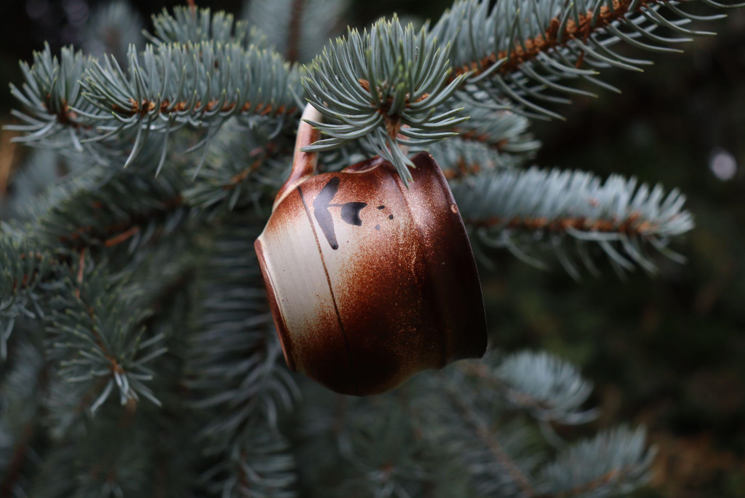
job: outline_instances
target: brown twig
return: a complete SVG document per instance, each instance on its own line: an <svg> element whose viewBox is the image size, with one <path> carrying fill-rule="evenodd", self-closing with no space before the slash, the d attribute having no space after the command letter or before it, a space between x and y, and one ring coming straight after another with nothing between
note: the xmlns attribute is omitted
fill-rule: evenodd
<svg viewBox="0 0 745 498"><path fill-rule="evenodd" d="M463 363L459 365L459 369L469 376L479 379L498 391L503 391L509 393L510 399L519 406L524 407L547 409L553 408L550 404L541 402L530 396L513 390L497 377L491 374L489 367L484 364Z"/></svg>
<svg viewBox="0 0 745 498"><path fill-rule="evenodd" d="M446 386L446 391L456 408L478 436L482 438L491 452L505 469L515 483L523 492L528 498L537 498L536 491L530 483L528 479L506 451L502 447L497 439L487 426L471 409L461 398L461 396L452 388Z"/></svg>
<svg viewBox="0 0 745 498"><path fill-rule="evenodd" d="M593 491L617 478L622 476L629 471L627 470L620 470L613 469L607 473L589 482L571 489L571 490L556 494L548 495L549 494L543 495L537 498L567 498L584 494Z"/></svg>
<svg viewBox="0 0 745 498"><path fill-rule="evenodd" d="M17 132L11 132L4 129L0 135L0 200L2 200L6 194L9 183L12 170L18 159L17 156L18 149L17 144L12 142L12 139L17 136Z"/></svg>
<svg viewBox="0 0 745 498"><path fill-rule="evenodd" d="M476 174L477 174L481 171L481 167L478 163L468 164L462 158L457 161L457 169L448 169L443 172L446 179L451 180L459 179Z"/></svg>
<svg viewBox="0 0 745 498"><path fill-rule="evenodd" d="M96 314L95 310L86 297L81 291L81 286L79 285L74 294L77 298L86 309L91 319L91 332L97 345L101 350L104 356L110 363L110 371L118 373L124 373L124 370L115 358L104 344L101 336L99 332L96 328ZM83 283L84 267L86 248L80 251L80 266L77 279L78 285Z"/></svg>
<svg viewBox="0 0 745 498"><path fill-rule="evenodd" d="M78 299L81 299L81 295L80 286L83 282L85 260L86 248L84 248L80 251L79 258L79 267L77 275L77 282L79 285L77 289L75 290L75 294Z"/></svg>
<svg viewBox="0 0 745 498"><path fill-rule="evenodd" d="M474 130L464 130L457 128L453 128L452 131L458 133L459 138L470 141L474 141L486 144L499 151L503 151L505 146L510 142L506 139L493 143L488 134L479 132Z"/></svg>
<svg viewBox="0 0 745 498"><path fill-rule="evenodd" d="M132 226L127 230L115 236L108 239L104 242L104 247L112 247L121 243L127 240L136 234L140 231L140 226Z"/></svg>
<svg viewBox="0 0 745 498"><path fill-rule="evenodd" d="M299 49L302 13L305 7L305 0L293 0L292 4L290 8L291 13L291 17L288 29L289 29L287 51L287 58L290 62L294 62L298 61L299 55Z"/></svg>
<svg viewBox="0 0 745 498"><path fill-rule="evenodd" d="M32 438L34 434L34 423L33 421L26 424L22 432L21 438L16 445L6 473L5 478L0 486L0 498L11 498L13 495L13 489L16 482L20 476L24 461Z"/></svg>
<svg viewBox="0 0 745 498"><path fill-rule="evenodd" d="M244 466L239 464L238 466L239 476L239 482L242 488L239 492L243 495L249 495L250 487L249 479L244 469ZM247 454L245 449L242 449L240 455L240 461L245 463Z"/></svg>
<svg viewBox="0 0 745 498"><path fill-rule="evenodd" d="M43 405L40 405L32 419L28 421L21 432L21 436L15 446L11 460L6 469L5 477L0 485L0 498L10 498L14 496L13 490L16 482L21 475L24 462L35 433L35 425L39 418L43 416L45 409ZM36 386L38 390L43 392L47 387L49 379L49 369L50 365L47 363L40 369ZM38 392L35 398L39 399L41 396Z"/></svg>
<svg viewBox="0 0 745 498"><path fill-rule="evenodd" d="M32 284L36 281L36 276L37 278L39 272L35 271L29 274L24 274L20 282L16 279L11 287L11 292L15 292L18 288L26 287ZM24 253L19 255L19 259L24 260L30 256L40 262L44 260L44 256L40 253Z"/></svg>
<svg viewBox="0 0 745 498"><path fill-rule="evenodd" d="M464 220L467 224L478 227L486 227L501 226L512 229L531 231L543 230L555 233L562 233L572 229L586 232L619 233L644 236L655 232L659 227L655 224L648 221L639 222L641 215L636 212L623 219L605 220L588 220L584 218L573 218L569 217L553 219L543 218L517 217L510 219L495 217L480 220L472 219Z"/></svg>
<svg viewBox="0 0 745 498"><path fill-rule="evenodd" d="M255 160L249 167L235 175L230 179L229 183L222 186L223 190L230 190L235 189L237 185L243 181L251 174L255 171L263 164L264 158L262 157Z"/></svg>
<svg viewBox="0 0 745 498"><path fill-rule="evenodd" d="M458 68L454 72L452 79L462 74L473 71L475 76L484 72L501 60L506 60L496 71L502 74L512 73L522 64L537 58L539 54L564 47L573 40L578 39L587 40L592 33L599 30L624 17L628 12L633 0L613 0L613 10L604 5L599 12L595 26L592 26L593 12L589 11L578 16L579 24L572 18L566 24L561 41L559 39L560 18L556 17L552 19L546 32L517 46L511 51L502 51ZM640 0L636 10L640 11L645 7L659 2L656 0ZM584 58L582 53L580 59Z"/></svg>
<svg viewBox="0 0 745 498"><path fill-rule="evenodd" d="M402 125L399 115L389 116L388 113L393 103L393 98L389 96L378 111L384 118L386 125L386 132L390 137L395 139L401 129ZM427 92L413 102L410 102L410 96L408 92L405 97L405 106L406 108L410 107L412 103L417 103L426 100L430 96ZM371 92L370 82L364 79L359 79L358 81L361 87L367 92ZM382 100L382 93L380 88L376 88L378 95L378 100Z"/></svg>
<svg viewBox="0 0 745 498"><path fill-rule="evenodd" d="M84 271L85 259L86 249L84 248L80 251L79 260L79 268L77 276L77 282L81 285L83 281Z"/></svg>
<svg viewBox="0 0 745 498"><path fill-rule="evenodd" d="M140 230L141 225L150 221L162 219L183 205L182 196L178 195L172 199L166 201L157 209L143 213L133 214L127 222L110 225L101 230L96 234L92 233L94 229L91 225L80 226L73 230L71 234L60 237L59 241L63 244L79 250L100 242L107 247L111 247L128 239ZM97 203L93 206L99 210L104 207L102 203Z"/></svg>
<svg viewBox="0 0 745 498"><path fill-rule="evenodd" d="M288 115L293 114L297 111L297 107L286 108L283 104L275 108L270 104L259 103L254 106L251 102L247 102L240 107L240 112L244 113L253 112L262 116L273 115L275 116L287 114ZM130 108L123 108L115 104L112 107L112 111L124 117L131 117L136 115L145 116L156 109L156 102L147 100L137 101L130 99ZM173 104L169 100L164 100L160 105L159 110L160 114L168 115L175 112L183 112L190 108L187 101L180 101ZM217 108L219 101L214 99L204 104L200 100L195 103L192 111L197 114L204 112L212 112ZM220 111L224 113L233 111L237 105L235 102L225 102Z"/></svg>

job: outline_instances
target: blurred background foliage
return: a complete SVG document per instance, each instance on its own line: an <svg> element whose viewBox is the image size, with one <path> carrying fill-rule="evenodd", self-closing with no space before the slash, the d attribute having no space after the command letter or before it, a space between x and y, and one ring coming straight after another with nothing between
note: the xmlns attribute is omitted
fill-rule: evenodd
<svg viewBox="0 0 745 498"><path fill-rule="evenodd" d="M686 266L660 259L661 273L652 278L638 271L623 281L608 270L600 280L588 276L575 283L561 268L547 273L527 266L508 255L496 255L496 268L482 275L490 327L504 349L542 348L575 362L597 386L594 395L603 412L595 427L626 421L646 425L659 450L652 485L634 495L641 497L745 497L745 222L745 129L745 12L736 12L717 26L718 36L695 41L683 55L659 57L646 73L609 72L607 81L624 90L622 96L604 92L599 99L577 98L573 107L558 109L568 120L534 124L534 131L544 144L535 163L545 166L573 167L605 175L615 172L685 191L697 228L675 248L689 259ZM63 45L78 43L97 0L3 0L0 4L0 81L21 81L18 60L26 60L48 40L55 52ZM363 27L378 16L397 12L408 20L436 19L452 0L355 0L348 16L350 24ZM2 132L0 143L0 200L13 186L11 178L21 170L28 150L9 144L12 133ZM182 3L168 0L131 0L146 19L163 8ZM201 1L199 5L241 13L242 0ZM0 91L0 122L10 123L11 96Z"/></svg>

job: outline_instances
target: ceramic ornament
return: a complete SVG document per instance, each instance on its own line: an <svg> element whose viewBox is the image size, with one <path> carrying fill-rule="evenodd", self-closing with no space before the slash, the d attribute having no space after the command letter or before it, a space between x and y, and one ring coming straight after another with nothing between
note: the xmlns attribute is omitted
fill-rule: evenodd
<svg viewBox="0 0 745 498"><path fill-rule="evenodd" d="M318 139L319 132L303 121L299 128L291 176L278 193L270 219L255 244L276 327L289 368L303 373L338 393L363 396L391 390L421 370L441 368L457 359L481 357L486 349L486 321L478 273L466 230L447 182L439 166L427 152L414 157L413 181L407 189L392 165L377 156L335 173L315 174L318 153L305 153L300 150ZM302 118L320 122L321 115L309 104Z"/></svg>

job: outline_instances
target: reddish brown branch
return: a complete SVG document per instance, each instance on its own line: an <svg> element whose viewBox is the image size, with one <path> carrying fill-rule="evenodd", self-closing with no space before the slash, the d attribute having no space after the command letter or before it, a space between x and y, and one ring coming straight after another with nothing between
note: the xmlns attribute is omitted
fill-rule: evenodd
<svg viewBox="0 0 745 498"><path fill-rule="evenodd" d="M11 140L18 135L18 132L3 129L0 133L0 202L5 196L10 180L12 172L21 159L22 152L16 143Z"/></svg>
<svg viewBox="0 0 745 498"><path fill-rule="evenodd" d="M18 288L26 287L32 285L36 280L36 276L37 278L39 272L35 271L30 274L25 274L20 282L16 279L11 287L11 292L15 292ZM19 259L24 260L30 256L34 258L38 261L42 261L45 257L39 253L24 253L19 256Z"/></svg>
<svg viewBox="0 0 745 498"><path fill-rule="evenodd" d="M505 139L495 143L491 141L489 135L485 133L480 133L474 130L464 130L457 128L453 128L452 131L458 133L459 137L465 140L483 143L499 151L503 151L505 146L508 144L508 140Z"/></svg>
<svg viewBox="0 0 745 498"><path fill-rule="evenodd" d="M291 115L297 112L297 107L287 108L284 104L276 107L262 103L254 105L248 101L239 109L243 113L252 112L261 116L270 116ZM148 100L144 100L140 102L130 99L131 106L127 110L115 104L111 107L112 111L124 117L131 117L136 115L145 116L156 109L156 103ZM82 124L76 121L79 116L65 103L61 110L53 114L57 117L58 123L77 129L93 130L92 126ZM164 100L160 106L160 113L166 115L186 111L189 104L185 101L178 102L172 107L169 100ZM193 109L194 114L214 111L220 101L214 99L203 105L201 101L197 101ZM222 105L221 112L229 112L236 108L237 103L229 102ZM49 111L49 106L45 106Z"/></svg>
<svg viewBox="0 0 745 498"><path fill-rule="evenodd" d="M63 100L60 110L53 114L56 116L58 123L74 128L92 129L91 126L81 124L76 121L78 117L77 113L72 110L66 101ZM50 105L51 95L46 95L46 103L41 104L52 114L50 110Z"/></svg>
<svg viewBox="0 0 745 498"><path fill-rule="evenodd" d="M562 48L575 39L587 40L591 34L626 16L633 0L613 0L613 10L605 6L601 8L594 27L591 24L594 12L590 11L579 15L579 24L573 18L566 22L561 41L559 39L560 18L556 17L552 19L546 32L539 35L534 38L516 46L512 51L502 51L497 54L493 54L479 61L472 62L456 69L452 78L471 71L476 75L486 71L499 61L506 60L496 71L503 74L514 72L522 64L537 58L539 54ZM649 5L656 4L658 0L641 0L635 11L640 11ZM578 63L582 61L584 54L581 54Z"/></svg>
<svg viewBox="0 0 745 498"><path fill-rule="evenodd" d="M517 404L524 407L533 407L543 409L552 409L551 405L545 402L541 402L530 396L510 389L507 385L498 378L491 374L489 367L484 364L479 364L465 363L459 366L459 369L468 375L481 381L498 390L509 390L511 399Z"/></svg>
<svg viewBox="0 0 745 498"><path fill-rule="evenodd" d="M251 174L255 171L262 165L264 160L263 158L259 158L254 161L249 167L235 175L230 179L229 183L222 186L223 190L230 190L234 189L237 185L243 181Z"/></svg>
<svg viewBox="0 0 745 498"><path fill-rule="evenodd" d="M396 138L402 126L402 124L399 116L389 116L388 113L393 103L393 99L390 95L382 104L381 108L378 111L384 118L386 125L386 133L392 138ZM370 82L364 79L359 79L358 81L363 89L368 92L371 92ZM410 95L408 92L405 96L405 107L408 108L411 106L412 102L410 102ZM427 92L413 102L416 103L426 100L430 95ZM378 100L383 101L381 88L376 88L378 95Z"/></svg>
<svg viewBox="0 0 745 498"><path fill-rule="evenodd" d="M449 180L461 179L478 173L481 171L481 166L477 163L467 164L465 160L461 158L457 163L457 169L448 169L444 171L444 176Z"/></svg>
<svg viewBox="0 0 745 498"><path fill-rule="evenodd" d="M596 490L612 481L623 477L632 471L632 468L624 468L622 469L613 469L595 479L571 489L560 493L545 493L537 496L534 498L568 498L581 495Z"/></svg>
<svg viewBox="0 0 745 498"><path fill-rule="evenodd" d="M94 235L94 227L86 225L74 229L70 235L60 237L59 241L63 244L68 245L78 250L82 250L96 243L102 243L107 247L111 247L128 239L140 230L140 226L147 222L164 218L169 214L183 205L183 200L179 194L174 198L164 202L162 206L149 212L132 215L128 221L107 226ZM95 203L93 208L100 209L104 207L102 203Z"/></svg>
<svg viewBox="0 0 745 498"><path fill-rule="evenodd" d="M288 108L282 105L275 108L270 104L259 103L254 106L251 102L247 102L241 107L240 112L244 113L253 112L259 115L264 116L271 115L275 116L287 114L293 114L297 111L297 107ZM130 99L130 108L126 109L114 104L111 109L118 114L126 117L130 117L136 115L145 116L156 109L156 103L148 100L144 100L140 102ZM174 106L169 100L164 100L160 105L159 112L166 115L173 113L182 112L188 109L188 103L185 101L176 102ZM196 101L193 111L197 113L214 111L219 104L218 100L214 99L204 104L200 101ZM227 102L221 107L221 112L230 112L234 110L237 104L234 102Z"/></svg>
<svg viewBox="0 0 745 498"><path fill-rule="evenodd" d="M301 29L301 22L303 11L305 7L305 0L293 0L290 10L291 10L291 19L288 27L289 31L288 35L287 58L290 62L294 62L298 61L299 55L299 48Z"/></svg>
<svg viewBox="0 0 745 498"><path fill-rule="evenodd" d="M124 373L124 370L118 362L118 360L113 356L105 345L99 332L96 328L96 315L95 310L86 297L81 291L84 275L85 255L88 248L84 248L80 251L79 260L79 267L77 277L77 281L78 285L75 291L75 296L86 309L91 319L91 332L97 345L101 350L104 356L109 360L112 373Z"/></svg>
<svg viewBox="0 0 745 498"><path fill-rule="evenodd" d="M97 244L101 244L108 248L113 247L127 240L140 231L143 224L151 221L165 218L167 215L183 205L183 201L180 195L169 201L165 202L162 208L150 212L133 215L128 222L111 225L101 230L99 235L93 234L93 227L89 225L82 226L73 230L71 235L59 237L59 242L78 251L79 265L77 276L78 284L83 283L85 256L88 249ZM34 273L24 275L20 281L15 281L12 287L13 291L21 287L30 286L35 280L38 274ZM44 256L39 253L30 253L19 256L23 259L29 256L34 257L38 260L42 260ZM54 260L53 263L61 262L72 263L63 255L59 260ZM95 202L94 209L103 209L103 203ZM75 292L76 297L81 298L79 287ZM90 306L88 311L92 313ZM115 369L120 367L115 365Z"/></svg>
<svg viewBox="0 0 745 498"><path fill-rule="evenodd" d="M6 468L6 472L5 477L0 485L0 498L10 498L16 495L13 492L15 484L20 476L26 456L35 433L35 425L38 420L44 413L44 406L40 405L32 419L28 421L21 432L20 438L17 442L10 462ZM40 399L48 384L49 378L49 364L45 364L39 371L36 387L41 392L36 394L36 398Z"/></svg>
<svg viewBox="0 0 745 498"><path fill-rule="evenodd" d="M20 440L16 445L14 450L13 455L7 468L7 472L5 478L0 486L0 498L10 498L14 496L13 489L16 482L20 476L29 446L34 433L34 422L29 422L23 429Z"/></svg>
<svg viewBox="0 0 745 498"><path fill-rule="evenodd" d="M502 466L507 472L518 487L523 491L524 495L530 498L537 498L536 491L530 483L528 479L506 451L503 448L495 436L485 423L471 410L456 391L450 388L445 388L454 405L463 418L472 428L478 436L482 438L488 448Z"/></svg>
<svg viewBox="0 0 745 498"><path fill-rule="evenodd" d="M560 498L566 498L574 496L578 496L592 491L597 489L613 480L618 478L628 472L628 471L614 469L594 480L572 489L555 495L550 495L551 497ZM549 498L549 495L546 495L539 498Z"/></svg>
<svg viewBox="0 0 745 498"><path fill-rule="evenodd" d="M251 164L249 167L233 176L227 184L223 185L223 189L228 190L232 190L240 183L246 179L251 174L264 164L264 162L268 156L274 155L277 151L277 144L275 143L269 142L262 146L254 149L248 154L249 158L257 157Z"/></svg>
<svg viewBox="0 0 745 498"><path fill-rule="evenodd" d="M104 242L104 247L112 247L121 243L127 240L136 234L140 231L140 226L133 226L125 231L115 236L108 239Z"/></svg>
<svg viewBox="0 0 745 498"><path fill-rule="evenodd" d="M556 233L562 233L570 229L588 232L614 233L618 232L630 235L647 235L654 232L658 229L657 225L648 221L638 222L641 214L633 213L623 220L595 220L591 221L584 218L560 218L552 220L545 218L516 217L509 220L497 217L480 220L463 220L468 224L478 227L486 227L501 226L508 228L532 231L543 230Z"/></svg>
<svg viewBox="0 0 745 498"><path fill-rule="evenodd" d="M79 268L77 276L77 280L78 284L82 284L83 280L84 272L84 267L86 250L85 248L80 251L79 260Z"/></svg>
<svg viewBox="0 0 745 498"><path fill-rule="evenodd" d="M239 478L239 482L241 486L241 494L248 494L250 490L250 484L249 479L244 469L243 465L240 464L240 462L245 462L246 460L247 454L245 449L242 449L240 455L240 460L238 463Z"/></svg>

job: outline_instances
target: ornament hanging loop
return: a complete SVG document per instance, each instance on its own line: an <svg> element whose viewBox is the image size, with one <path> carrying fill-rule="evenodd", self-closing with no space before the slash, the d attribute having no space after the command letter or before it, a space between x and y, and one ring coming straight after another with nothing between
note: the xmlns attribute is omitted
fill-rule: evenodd
<svg viewBox="0 0 745 498"><path fill-rule="evenodd" d="M302 115L297 134L292 166L291 172L289 177L278 192L273 205L272 213L277 207L292 190L309 178L315 175L318 161L318 152L303 152L302 149L315 143L320 137L321 132L306 121L322 122L323 115L310 104L307 104Z"/></svg>

